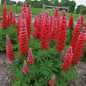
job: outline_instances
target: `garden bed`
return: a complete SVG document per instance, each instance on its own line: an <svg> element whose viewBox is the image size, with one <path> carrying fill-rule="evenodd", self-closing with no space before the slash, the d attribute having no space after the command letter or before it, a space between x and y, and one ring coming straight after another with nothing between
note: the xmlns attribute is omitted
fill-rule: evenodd
<svg viewBox="0 0 86 86"><path fill-rule="evenodd" d="M6 57L6 53L5 52L1 52L3 53L0 53L0 70L1 68L0 73L0 86L11 86L11 85L13 82L13 77L11 72L6 69L8 65L9 67L10 64ZM73 71L77 74L78 74L77 80L73 81L69 86L86 86L86 74L85 76L86 70L86 62L79 62L78 66L76 66L76 71Z"/></svg>

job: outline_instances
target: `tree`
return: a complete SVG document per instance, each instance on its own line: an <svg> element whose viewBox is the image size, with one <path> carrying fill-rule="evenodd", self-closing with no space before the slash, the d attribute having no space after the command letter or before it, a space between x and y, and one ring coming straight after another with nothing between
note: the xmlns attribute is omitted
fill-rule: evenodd
<svg viewBox="0 0 86 86"><path fill-rule="evenodd" d="M55 6L59 6L59 4L58 0L55 0L54 3Z"/></svg>
<svg viewBox="0 0 86 86"><path fill-rule="evenodd" d="M76 11L77 14L81 13L85 14L86 12L85 11L86 7L83 5L78 5ZM83 9L84 9L84 10L83 11Z"/></svg>
<svg viewBox="0 0 86 86"><path fill-rule="evenodd" d="M1 4L5 4L3 3L6 1L6 3L9 3L10 1L11 0L1 0Z"/></svg>
<svg viewBox="0 0 86 86"><path fill-rule="evenodd" d="M76 4L76 3L77 2L73 1L68 2L70 3L69 8L69 12L74 12Z"/></svg>

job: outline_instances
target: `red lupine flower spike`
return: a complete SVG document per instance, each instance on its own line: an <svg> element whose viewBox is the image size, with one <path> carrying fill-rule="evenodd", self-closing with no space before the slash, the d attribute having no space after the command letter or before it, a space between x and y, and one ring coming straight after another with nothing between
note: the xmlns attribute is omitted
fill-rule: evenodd
<svg viewBox="0 0 86 86"><path fill-rule="evenodd" d="M30 40L31 31L31 27L32 15L31 10L31 6L30 4L28 8L27 21L27 29L28 37Z"/></svg>
<svg viewBox="0 0 86 86"><path fill-rule="evenodd" d="M29 13L31 13L31 5L29 5L28 10Z"/></svg>
<svg viewBox="0 0 86 86"><path fill-rule="evenodd" d="M70 67L70 66L72 63L72 58L73 54L72 51L72 47L70 46L67 51L65 56L64 61L62 67L63 72L64 71L68 71Z"/></svg>
<svg viewBox="0 0 86 86"><path fill-rule="evenodd" d="M50 38L52 35L52 31L53 25L54 21L53 23L54 19L53 15L51 15L50 18L50 31L51 35Z"/></svg>
<svg viewBox="0 0 86 86"><path fill-rule="evenodd" d="M52 34L51 32L51 39L57 39L57 31L58 33L57 28L57 21L58 20L54 19L53 24L53 26L51 30Z"/></svg>
<svg viewBox="0 0 86 86"><path fill-rule="evenodd" d="M71 14L70 19L68 25L69 26L72 31L73 29L73 27L74 23L72 13Z"/></svg>
<svg viewBox="0 0 86 86"><path fill-rule="evenodd" d="M34 64L34 61L31 48L30 47L28 54L28 56L27 61L29 65L32 64Z"/></svg>
<svg viewBox="0 0 86 86"><path fill-rule="evenodd" d="M50 35L50 31L49 18L49 14L46 10L43 15L42 21L42 25L41 36L41 49L46 49L47 51L49 47Z"/></svg>
<svg viewBox="0 0 86 86"><path fill-rule="evenodd" d="M6 41L7 43L6 47L7 59L11 61L9 62L15 61L14 54L10 40L8 35L6 37Z"/></svg>
<svg viewBox="0 0 86 86"><path fill-rule="evenodd" d="M36 34L36 38L40 38L41 37L41 33L42 23L41 14L37 15L37 22L36 31L35 36Z"/></svg>
<svg viewBox="0 0 86 86"><path fill-rule="evenodd" d="M75 46L79 36L81 27L81 18L78 18L77 23L74 30L73 35L71 42L70 46L71 45L73 49L73 53L74 52Z"/></svg>
<svg viewBox="0 0 86 86"><path fill-rule="evenodd" d="M66 13L67 12L63 11L62 16L62 18L60 18L59 29L58 31L57 42L56 50L59 52L60 52L65 49L64 48L64 47L66 39L67 27L67 20Z"/></svg>
<svg viewBox="0 0 86 86"><path fill-rule="evenodd" d="M4 2L3 11L3 15L2 19L3 25L3 29L6 29L7 27L7 9L6 2Z"/></svg>
<svg viewBox="0 0 86 86"><path fill-rule="evenodd" d="M26 16L27 10L27 4L25 0L22 8L22 14L24 12Z"/></svg>
<svg viewBox="0 0 86 86"><path fill-rule="evenodd" d="M10 22L12 25L12 13L13 15L12 11L12 7L10 10Z"/></svg>
<svg viewBox="0 0 86 86"><path fill-rule="evenodd" d="M55 76L52 76L51 80L49 81L49 85L54 85L55 83Z"/></svg>
<svg viewBox="0 0 86 86"><path fill-rule="evenodd" d="M21 15L18 15L18 21L17 25L18 31L18 37L19 35L20 30L21 26L21 19L22 21Z"/></svg>
<svg viewBox="0 0 86 86"><path fill-rule="evenodd" d="M28 67L26 61L24 61L23 68L23 73L25 73L25 74L30 72L29 68Z"/></svg>
<svg viewBox="0 0 86 86"><path fill-rule="evenodd" d="M54 18L57 18L59 10L59 8L57 6L55 13Z"/></svg>
<svg viewBox="0 0 86 86"><path fill-rule="evenodd" d="M85 33L86 32L82 31L78 38L78 39L76 43L74 52L73 57L73 66L77 65L79 61L81 58L81 56L83 52L83 46L85 42Z"/></svg>
<svg viewBox="0 0 86 86"><path fill-rule="evenodd" d="M20 50L21 55L26 56L28 53L28 38L27 34L26 21L23 19L21 23L21 27L19 33L19 38Z"/></svg>

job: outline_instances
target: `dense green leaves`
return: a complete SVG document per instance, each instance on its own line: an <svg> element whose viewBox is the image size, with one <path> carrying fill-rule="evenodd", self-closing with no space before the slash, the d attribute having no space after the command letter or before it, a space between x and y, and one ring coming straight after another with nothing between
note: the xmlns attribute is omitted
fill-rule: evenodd
<svg viewBox="0 0 86 86"><path fill-rule="evenodd" d="M30 72L26 74L23 74L23 63L25 59L26 61L28 56L22 57L24 56L21 56L19 52L15 52L15 56L17 60L18 61L13 62L11 66L10 65L8 69L12 70L13 72L14 78L15 80L12 86L16 86L14 85L19 86L49 86L48 84L52 76L55 75L56 80L55 78L56 83L55 86L67 86L68 83L74 79L75 79L76 74L74 74L72 70L73 70L72 66L69 71L62 71L62 69L63 59L60 59L60 53L57 53L59 52L55 50L55 46L53 44L52 47L48 48L50 49L46 51L47 50L41 50L40 43L40 39L34 40L36 39L29 39L28 44L28 48L32 48L33 56L35 63L31 65L28 65L28 67L30 70ZM52 41L50 44L51 46ZM70 76L71 74L71 78Z"/></svg>
<svg viewBox="0 0 86 86"><path fill-rule="evenodd" d="M6 35L9 35L11 42L13 46L13 50L15 50L19 47L18 44L17 30L15 26L12 25L10 26L6 29L4 31L2 27L0 27L0 51L5 51L6 49Z"/></svg>

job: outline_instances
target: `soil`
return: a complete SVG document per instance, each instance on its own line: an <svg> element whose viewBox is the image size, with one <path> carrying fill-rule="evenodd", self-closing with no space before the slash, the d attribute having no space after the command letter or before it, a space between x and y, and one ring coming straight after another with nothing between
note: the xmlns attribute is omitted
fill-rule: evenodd
<svg viewBox="0 0 86 86"><path fill-rule="evenodd" d="M7 59L6 57L6 53L2 52L1 54L0 52L0 86L11 86L13 82L13 77L11 72L6 69L8 65L9 67L10 63ZM79 62L79 66L77 67L76 65L76 71L73 72L77 73L78 77L77 76L77 80L76 80L71 83L69 83L71 84L67 86L86 86L86 62Z"/></svg>
<svg viewBox="0 0 86 86"><path fill-rule="evenodd" d="M7 66L11 65L9 64L11 63L7 60L6 56L6 53L0 53L0 86L11 86L11 85L13 82L13 77L11 72L7 70Z"/></svg>

